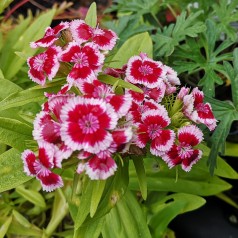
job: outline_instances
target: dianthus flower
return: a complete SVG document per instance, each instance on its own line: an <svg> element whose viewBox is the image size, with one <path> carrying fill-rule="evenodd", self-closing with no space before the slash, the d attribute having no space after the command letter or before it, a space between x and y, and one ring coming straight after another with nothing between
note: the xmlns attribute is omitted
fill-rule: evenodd
<svg viewBox="0 0 238 238"><path fill-rule="evenodd" d="M50 47L44 52L32 57L28 58L27 62L29 67L28 75L32 81L33 81L41 85L44 85L46 81L46 76L50 80L52 80L55 76L58 71L60 64L58 60L58 56L61 51L61 48L56 46L51 46L53 47Z"/></svg>
<svg viewBox="0 0 238 238"><path fill-rule="evenodd" d="M118 38L116 34L112 31L111 30L101 29L97 27L93 28L85 23L83 20L75 20L70 23L70 28L73 38L77 43L81 44L90 41L94 43L100 50L112 50L115 45Z"/></svg>
<svg viewBox="0 0 238 238"><path fill-rule="evenodd" d="M150 149L151 153L157 156L161 156L162 155L166 152L170 150L174 142L175 136L175 134L173 130L167 129L166 128L170 123L170 119L166 110L162 105L158 105L159 109L155 109L145 111L142 115L141 119L142 123L139 123L138 126L137 137L135 142L138 147L143 148L146 146L147 142L151 142L150 147Z"/></svg>
<svg viewBox="0 0 238 238"><path fill-rule="evenodd" d="M117 114L119 118L120 118L126 115L131 106L132 102L132 98L131 98L130 94L126 93L123 95L117 95L113 92L112 87L103 83L102 84L99 80L95 80L91 83L86 82L81 84L79 88L84 95L85 96L102 99L104 100L111 105Z"/></svg>
<svg viewBox="0 0 238 238"><path fill-rule="evenodd" d="M60 57L60 61L66 62L73 63L73 66L70 72L67 77L67 82L71 85L75 85L79 86L82 81L86 81L91 82L95 79L98 73L101 69L102 65L104 61L104 55L97 49L96 49L94 45L90 43L88 43L83 46L82 46L75 42L70 42L67 48L62 53Z"/></svg>
<svg viewBox="0 0 238 238"><path fill-rule="evenodd" d="M198 149L194 149L194 146L198 145L203 139L203 134L201 130L197 127L194 125L190 125L182 127L178 131L178 143L174 144L170 150L163 155L162 154L162 158L168 165L171 168L177 165L181 164L183 170L188 171L190 171L193 164L195 164L202 156L202 151Z"/></svg>
<svg viewBox="0 0 238 238"><path fill-rule="evenodd" d="M67 22L61 22L61 23L54 27L55 28L48 27L46 28L44 36L40 39L34 42L31 42L30 45L32 48L43 47L48 47L52 45L58 40L60 36L60 32L68 28L69 27L69 23Z"/></svg>
<svg viewBox="0 0 238 238"><path fill-rule="evenodd" d="M24 172L29 176L35 176L40 182L44 191L50 192L57 188L61 187L63 186L63 182L61 177L57 174L54 173L50 170L55 167L54 162L54 148L52 145L45 143L41 143L39 146L39 153L37 157L31 150L25 150L22 154L22 158L24 165Z"/></svg>
<svg viewBox="0 0 238 238"><path fill-rule="evenodd" d="M61 128L61 137L64 142L67 146L73 150L84 150L88 152L96 154L101 151L107 149L110 145L113 139L111 133L108 131L115 128L118 120L118 116L112 106L101 99L89 98L78 97L74 97L67 102L62 109L61 116L62 121Z"/></svg>
<svg viewBox="0 0 238 238"><path fill-rule="evenodd" d="M127 64L126 75L126 80L131 83L134 84L140 84L145 86L149 88L154 88L160 85L160 84L164 77L166 72L163 68L163 64L161 62L152 60L153 59L148 58L146 54L142 53L141 52L140 56L134 56L130 58Z"/></svg>
<svg viewBox="0 0 238 238"><path fill-rule="evenodd" d="M190 94L184 96L183 98L183 102L184 104L183 109L184 113L188 118L196 123L201 123L207 126L209 129L211 131L215 129L217 120L215 118L212 111L211 105L208 103L204 103L204 93L197 88L194 88Z"/></svg>

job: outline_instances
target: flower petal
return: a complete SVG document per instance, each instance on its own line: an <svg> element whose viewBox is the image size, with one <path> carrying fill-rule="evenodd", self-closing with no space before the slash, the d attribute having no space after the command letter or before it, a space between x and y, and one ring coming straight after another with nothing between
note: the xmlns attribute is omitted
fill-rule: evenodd
<svg viewBox="0 0 238 238"><path fill-rule="evenodd" d="M28 150L26 150L22 153L21 157L23 161L24 167L24 172L29 176L34 176L36 175L36 171L34 167L34 164L36 160L36 156L35 155L32 151L27 149Z"/></svg>
<svg viewBox="0 0 238 238"><path fill-rule="evenodd" d="M54 121L52 119L49 113L45 111L41 111L36 117L34 122L34 126L33 135L34 139L39 142L57 143L60 141L60 137L59 133L60 125Z"/></svg>
<svg viewBox="0 0 238 238"><path fill-rule="evenodd" d="M47 27L46 29L44 37L34 42L31 42L30 44L31 48L44 47L44 48L47 47L51 46L55 41L59 39L59 34L62 30L67 29L69 25L68 22L61 22L61 23L54 27L55 28Z"/></svg>
<svg viewBox="0 0 238 238"><path fill-rule="evenodd" d="M91 39L93 35L93 29L82 20L75 20L70 23L70 28L73 38L76 42L80 44L85 42Z"/></svg>
<svg viewBox="0 0 238 238"><path fill-rule="evenodd" d="M118 38L116 34L116 33L111 30L102 29L96 28L94 31L93 42L98 46L100 50L112 50L114 47Z"/></svg>
<svg viewBox="0 0 238 238"><path fill-rule="evenodd" d="M138 147L143 148L145 147L147 143L150 139L148 131L148 127L146 125L142 124L140 124L138 128L137 134L135 139L137 140L135 142Z"/></svg>
<svg viewBox="0 0 238 238"><path fill-rule="evenodd" d="M52 191L63 186L63 181L61 177L57 174L54 173L49 170L48 169L46 173L46 170L43 175L43 173L40 173L36 176L37 178L40 182L42 186L43 191L49 192L53 192Z"/></svg>
<svg viewBox="0 0 238 238"><path fill-rule="evenodd" d="M48 169L53 167L54 165L54 157L55 149L53 145L48 143L46 143L42 142L44 143L39 143L39 155L38 155L40 163L46 168Z"/></svg>
<svg viewBox="0 0 238 238"><path fill-rule="evenodd" d="M170 123L170 119L168 115L168 113L164 106L160 105L158 105L158 109L152 109L145 111L142 115L142 122L146 124L147 125L156 125L161 128L163 128L167 127Z"/></svg>
<svg viewBox="0 0 238 238"><path fill-rule="evenodd" d="M152 139L150 150L153 155L160 156L169 151L173 145L175 140L175 135L174 131L170 130L161 130L158 136L153 140Z"/></svg>
<svg viewBox="0 0 238 238"><path fill-rule="evenodd" d="M167 163L169 168L171 168L182 163L182 158L179 156L178 149L177 145L173 145L171 149L167 152L162 155L161 158Z"/></svg>
<svg viewBox="0 0 238 238"><path fill-rule="evenodd" d="M61 117L63 122L61 126L61 135L62 139L65 143L70 148L74 150L79 150L83 149L88 152L94 153L98 153L99 151L106 150L110 145L112 141L112 135L107 131L115 128L117 124L118 117L112 107L101 99L76 97L69 100L62 109L62 113Z"/></svg>
<svg viewBox="0 0 238 238"><path fill-rule="evenodd" d="M182 169L186 171L187 172L191 170L192 166L196 163L197 163L198 159L199 161L202 156L202 151L197 149L195 150L194 150L192 155L189 157L183 160L182 161Z"/></svg>
<svg viewBox="0 0 238 238"><path fill-rule="evenodd" d="M111 104L118 116L120 118L126 115L128 112L130 108L132 103L132 99L129 93L124 95L116 95L112 96L109 102Z"/></svg>
<svg viewBox="0 0 238 238"><path fill-rule="evenodd" d="M178 130L178 138L179 142L183 145L189 145L194 146L199 144L203 139L203 134L202 132L197 126L193 125L188 125L183 127Z"/></svg>
<svg viewBox="0 0 238 238"><path fill-rule="evenodd" d="M105 158L103 159L96 156L95 156L89 160L86 164L86 169L85 167L86 173L91 178L89 179L96 180L104 180L113 175L115 172L117 168L117 166L114 160L110 157Z"/></svg>
<svg viewBox="0 0 238 238"><path fill-rule="evenodd" d="M163 77L165 73L162 68L162 64L161 62L153 61L153 60L146 57L146 58L142 59L142 58L138 56L134 56L129 59L127 66L126 73L127 82L128 81L134 84L141 84L149 88L153 88L159 86L161 80L163 80L162 76Z"/></svg>

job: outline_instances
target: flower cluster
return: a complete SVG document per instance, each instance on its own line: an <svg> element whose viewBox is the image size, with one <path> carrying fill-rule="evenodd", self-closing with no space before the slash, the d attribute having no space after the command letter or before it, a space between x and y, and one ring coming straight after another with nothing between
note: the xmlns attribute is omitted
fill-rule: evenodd
<svg viewBox="0 0 238 238"><path fill-rule="evenodd" d="M31 43L32 48L45 47L45 51L28 59L29 69L28 73L31 80L41 85L56 77L58 72L63 70L67 80L59 92L55 94L45 93L46 101L42 106L42 110L37 114L34 123L33 138L38 142L38 148L36 153L28 149L21 154L24 165L24 171L30 176L34 176L40 181L44 191L51 191L63 185L63 180L54 170L63 168L64 160L78 159L77 173L85 173L93 180L106 179L114 174L117 168L116 157L118 153L128 157L131 145L141 148L149 147L150 153L156 156L160 156L170 167L180 164L185 171L189 171L194 163L202 157L202 151L196 147L203 139L203 132L195 125L201 123L207 126L210 130L214 130L216 126L216 120L213 115L210 104L203 102L203 93L195 87L190 94L188 88L182 88L176 97L172 97L176 92L180 81L175 71L161 62L152 60L145 53L129 58L127 64L120 69L106 67L104 63L107 56L116 44L117 36L114 31L91 27L82 20L75 20L71 22L63 22L54 28L48 27L43 38ZM128 83L136 86L142 92L137 92L127 89L117 91L115 86L103 83L98 78L98 74L112 76L123 80ZM179 116L180 125L173 119ZM171 105L166 104L169 98Z"/></svg>

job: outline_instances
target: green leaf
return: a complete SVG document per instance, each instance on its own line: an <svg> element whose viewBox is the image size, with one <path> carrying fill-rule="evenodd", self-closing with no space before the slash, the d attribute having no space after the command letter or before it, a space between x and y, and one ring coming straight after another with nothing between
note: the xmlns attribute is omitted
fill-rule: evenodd
<svg viewBox="0 0 238 238"><path fill-rule="evenodd" d="M95 28L97 24L97 7L95 2L93 2L90 6L88 10L87 14L85 18L85 22L92 27Z"/></svg>
<svg viewBox="0 0 238 238"><path fill-rule="evenodd" d="M0 3L0 14L2 14L5 8L7 8L10 4L10 3L14 1L12 0L2 0Z"/></svg>
<svg viewBox="0 0 238 238"><path fill-rule="evenodd" d="M7 69L12 60L15 56L13 48L17 41L20 37L22 33L26 31L27 27L28 28L32 21L32 16L30 15L22 21L11 30L8 32L5 41L3 42L3 46L2 48L0 57L1 69L5 72Z"/></svg>
<svg viewBox="0 0 238 238"><path fill-rule="evenodd" d="M232 179L238 179L238 174L225 160L218 156L216 161L217 165L216 169L214 171L214 175L225 178ZM203 152L203 160L202 158L199 162L199 166L197 166L197 169L200 169L204 171L207 171L207 162L206 160L209 156L211 149L203 144L201 144L197 147ZM226 142L226 147L228 143L229 142ZM236 146L237 148L237 145Z"/></svg>
<svg viewBox="0 0 238 238"><path fill-rule="evenodd" d="M149 221L149 225L152 229L154 234L154 237L163 237L164 234L169 224L174 218L183 213L191 211L196 209L204 205L206 201L202 198L198 196L190 194L178 193L170 195L169 195L162 199L158 198L158 202L157 203L152 205L151 210L153 214L150 219Z"/></svg>
<svg viewBox="0 0 238 238"><path fill-rule="evenodd" d="M121 79L113 77L109 75L102 75L98 76L98 78L101 82L112 85L118 84L116 85L118 86L132 90L136 92L143 93L143 90L132 84Z"/></svg>
<svg viewBox="0 0 238 238"><path fill-rule="evenodd" d="M234 157L238 157L238 148L237 143L227 142L226 140L225 149L224 155L227 156Z"/></svg>
<svg viewBox="0 0 238 238"><path fill-rule="evenodd" d="M0 237L3 238L4 238L7 232L12 221L12 216L11 216L7 218L1 226L0 229Z"/></svg>
<svg viewBox="0 0 238 238"><path fill-rule="evenodd" d="M9 96L10 94L15 93L22 91L22 88L20 87L16 84L8 80L4 79L0 79L0 85L1 83L0 92L0 100L1 100Z"/></svg>
<svg viewBox="0 0 238 238"><path fill-rule="evenodd" d="M118 238L125 237L136 238L140 237L147 238L151 238L150 232L146 222L146 218L140 206L136 200L133 194L128 190L126 194L122 199L111 211L106 217L105 225L102 232L103 238L108 238L113 237Z"/></svg>
<svg viewBox="0 0 238 238"><path fill-rule="evenodd" d="M56 92L60 89L61 85L61 81L57 81L57 82L48 83L47 85L43 86L36 86L32 88L27 89L19 92L14 93L10 95L1 101L0 102L0 111L6 110L7 109L21 106L25 105L29 103L36 102L40 102L44 100L45 99L44 92L49 92L51 93Z"/></svg>
<svg viewBox="0 0 238 238"><path fill-rule="evenodd" d="M174 63L177 67L173 67L180 73L187 72L194 75L197 79L194 83L199 80L198 85L203 87L203 90L206 96L211 97L215 97L215 86L223 84L222 75L225 77L228 75L223 66L222 63L225 60L232 60L232 53L229 51L228 53L224 53L225 49L229 50L229 48L233 43L229 40L224 40L219 46L217 43L217 26L213 20L207 20L206 23L207 30L200 37L196 39L192 38L186 38L186 42L178 46L175 51L173 55L174 59L175 59ZM201 77L196 76L200 73L205 76ZM191 80L193 81L193 76L190 76ZM205 49L205 54L203 53Z"/></svg>
<svg viewBox="0 0 238 238"><path fill-rule="evenodd" d="M238 209L238 205L235 201L231 199L232 198L224 193L219 193L221 194L218 194L215 196L219 198L228 204L232 206L237 209Z"/></svg>
<svg viewBox="0 0 238 238"><path fill-rule="evenodd" d="M92 217L94 216L97 209L100 201L102 197L102 196L105 186L106 181L104 180L100 180L96 181L92 181L93 185L92 184L93 188L91 200L90 211L90 216Z"/></svg>
<svg viewBox="0 0 238 238"><path fill-rule="evenodd" d="M0 193L9 190L18 186L31 179L31 177L27 176L23 171L23 164L21 159L21 155L18 151L14 149L11 149L0 155Z"/></svg>
<svg viewBox="0 0 238 238"><path fill-rule="evenodd" d="M147 184L145 170L143 161L143 157L139 156L135 156L137 157L133 157L133 161L136 171L140 188L141 194L144 200L146 200L147 196Z"/></svg>
<svg viewBox="0 0 238 238"><path fill-rule="evenodd" d="M184 10L177 18L175 24L171 24L167 27L168 26L164 27L162 31L159 29L157 33L153 38L155 42L155 51L156 56L168 56L172 54L174 50L175 47L179 45L179 42L185 40L186 36L193 37L197 37L199 33L204 32L206 28L206 27L203 22L199 21L198 18L202 13L202 11L197 11L196 13L192 13L186 17L187 14Z"/></svg>
<svg viewBox="0 0 238 238"><path fill-rule="evenodd" d="M0 70L0 79L4 79L4 76L1 69Z"/></svg>
<svg viewBox="0 0 238 238"><path fill-rule="evenodd" d="M152 12L153 9L157 7L156 5L160 5L158 0L117 0L110 8L105 11L107 12L116 11L122 13L132 13L140 15Z"/></svg>
<svg viewBox="0 0 238 238"><path fill-rule="evenodd" d="M233 59L234 71L234 77L230 77L232 88L231 86L232 92L232 99L235 106L238 111L238 48L237 48L233 51L234 61Z"/></svg>
<svg viewBox="0 0 238 238"><path fill-rule="evenodd" d="M167 165L162 159L157 158L154 160L154 156L144 159L145 166L147 179L147 185L148 191L162 191L188 193L196 195L205 196L213 195L232 188L230 184L216 176L211 176L209 172L206 168L206 163L200 163L203 157L199 162L193 166L192 170L188 173L184 171L178 166L178 173L176 176L176 169L169 169ZM136 172L135 172L130 165L130 188L134 190L139 190Z"/></svg>
<svg viewBox="0 0 238 238"><path fill-rule="evenodd" d="M26 140L31 140L32 138L32 128L26 124L23 123L17 120L9 118L0 117L0 142L8 145L19 150L24 150L26 147Z"/></svg>
<svg viewBox="0 0 238 238"><path fill-rule="evenodd" d="M142 52L147 54L150 57L152 57L153 48L152 41L148 33L146 32L134 36L130 38L123 44L109 63L109 67L116 68L122 68L122 66L128 62L129 58L133 56L138 55Z"/></svg>
<svg viewBox="0 0 238 238"><path fill-rule="evenodd" d="M60 190L62 189L57 189L54 194L54 201L53 206L52 213L50 221L45 230L45 234L47 234L47 237L51 237L53 233L57 228L62 221L68 213L68 204L62 191Z"/></svg>
<svg viewBox="0 0 238 238"><path fill-rule="evenodd" d="M26 189L24 186L20 185L21 186L16 187L16 192L24 198L35 205L40 207L42 208L46 208L46 204L44 199L42 195L38 192L31 189L30 191L30 189Z"/></svg>
<svg viewBox="0 0 238 238"><path fill-rule="evenodd" d="M219 152L222 154L226 153L225 152L225 143L233 121L238 120L238 112L232 102L219 101L215 99L207 98L206 100L211 103L215 117L216 119L220 121L218 125L212 135L211 140L211 152L209 156L208 163L210 165L210 169L211 173L213 173L216 166L216 159Z"/></svg>
<svg viewBox="0 0 238 238"><path fill-rule="evenodd" d="M120 47L126 40L135 35L144 32L148 32L154 30L155 28L154 26L146 24L142 19L141 21L141 15L137 14L138 15L128 15L118 16L118 19L112 21L108 21L102 24L107 28L112 30L117 34L119 38L117 41L117 46Z"/></svg>
<svg viewBox="0 0 238 238"><path fill-rule="evenodd" d="M90 211L90 203L92 195L93 189L93 187L91 182L90 180L87 184L87 185L80 198L80 203L79 203L77 215L75 220L75 224L74 229L75 227L75 233L83 223L85 220ZM75 235L74 236L75 238Z"/></svg>
<svg viewBox="0 0 238 238"><path fill-rule="evenodd" d="M15 54L15 51L20 51L26 55L32 55L38 50L36 49L31 49L29 45L29 42L37 40L43 36L44 34L45 28L49 26L55 14L55 9L51 9L51 10L47 12L42 14L33 22L31 24L24 32L21 32L21 35L18 35L18 39L8 53L11 57L6 66L6 67L2 68L4 74L7 79L12 79L21 68L26 61Z"/></svg>
<svg viewBox="0 0 238 238"><path fill-rule="evenodd" d="M12 221L8 229L8 234L13 234L16 236L35 237L42 237L42 230L30 223L22 217L22 215L18 213L17 219L15 216L12 216ZM4 217L0 217L0 224L4 224L2 223L5 222L6 218ZM25 227L28 226L27 228ZM20 217L21 215L21 219ZM23 218L24 220L23 222ZM20 223L19 221L20 219ZM16 216L16 213L15 214Z"/></svg>
<svg viewBox="0 0 238 238"><path fill-rule="evenodd" d="M102 218L94 220L89 224L88 225L84 225L76 232L75 237L92 238L98 238L102 230L104 223L105 218L103 216Z"/></svg>
<svg viewBox="0 0 238 238"><path fill-rule="evenodd" d="M238 1L236 0L235 0L228 2L225 0L221 0L218 2L213 4L212 7L213 7L216 18L218 21L218 29L222 32L226 33L228 37L230 37L231 40L234 41L237 39L236 29L232 27L231 28L231 23L234 22L236 22L238 19L238 12L236 8Z"/></svg>
<svg viewBox="0 0 238 238"><path fill-rule="evenodd" d="M107 182L104 190L106 194L103 194L103 198L100 202L97 210L93 218L96 220L104 216L108 213L109 213L112 208L122 199L126 192L128 187L129 179L128 168L128 164L129 164L127 159L126 159L122 162L125 164L121 165L119 162L118 167L118 168L114 176L107 180L109 182ZM88 225L90 222L90 220L86 220L84 224Z"/></svg>
<svg viewBox="0 0 238 238"><path fill-rule="evenodd" d="M16 210L13 210L12 213L14 217L17 221L19 223L24 227L26 228L30 228L31 227L31 223L20 213Z"/></svg>

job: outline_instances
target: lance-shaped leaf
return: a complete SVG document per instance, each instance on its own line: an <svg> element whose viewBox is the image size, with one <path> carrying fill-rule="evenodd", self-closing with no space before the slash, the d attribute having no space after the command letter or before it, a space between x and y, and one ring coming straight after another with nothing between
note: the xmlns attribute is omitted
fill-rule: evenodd
<svg viewBox="0 0 238 238"><path fill-rule="evenodd" d="M135 156L134 158L133 156L133 161L137 175L140 188L141 194L144 200L146 200L147 196L147 183L145 170L144 166L143 157L141 156Z"/></svg>
<svg viewBox="0 0 238 238"><path fill-rule="evenodd" d="M144 160L145 167L146 171L147 181L147 185L148 191L180 192L203 196L213 195L231 188L231 185L217 176L215 171L215 175L211 176L209 172L206 164L207 158L206 156L201 159L194 165L192 169L189 173L184 171L179 167L177 173L175 168L171 169L168 168L167 164L163 161L157 157L148 155ZM139 190L139 186L136 172L131 165L130 168L130 182L129 187L134 190ZM237 178L237 173L230 167L226 167L226 172L223 173L224 177L228 177ZM221 170L223 169L219 168L218 174L222 176ZM219 164L220 167L226 162Z"/></svg>
<svg viewBox="0 0 238 238"><path fill-rule="evenodd" d="M147 32L146 32L134 36L128 39L120 48L114 56L109 63L109 67L116 68L122 68L122 66L128 62L129 58L133 56L138 55L142 52L147 54L150 57L152 57L153 48L152 44L152 40Z"/></svg>
<svg viewBox="0 0 238 238"><path fill-rule="evenodd" d="M49 11L40 15L34 22L30 21L31 24L27 26L28 27L23 30L25 31L18 32L19 34L17 37L17 39L10 49L9 47L5 52L7 55L8 60L7 62L2 69L4 74L7 79L12 79L21 68L25 62L26 61L15 54L15 51L20 51L27 55L32 55L38 50L34 49L30 49L29 42L34 41L42 37L44 33L46 27L49 26L52 20L55 13L55 9L53 9ZM3 57L4 61L6 60Z"/></svg>
<svg viewBox="0 0 238 238"><path fill-rule="evenodd" d="M146 217L140 206L136 200L135 196L128 190L126 194L122 199L111 211L106 217L105 225L102 234L104 238L109 238L113 237L118 238L125 237L136 238L140 237L147 238L151 238L151 234L147 225Z"/></svg>
<svg viewBox="0 0 238 238"><path fill-rule="evenodd" d="M32 127L29 126L17 120L9 118L0 117L0 142L8 145L21 151L25 149L26 147L26 140L31 140L32 138Z"/></svg>
<svg viewBox="0 0 238 238"><path fill-rule="evenodd" d="M85 22L90 26L95 28L97 24L97 7L95 2L93 2L90 6L88 10L87 14L85 18Z"/></svg>
<svg viewBox="0 0 238 238"><path fill-rule="evenodd" d="M151 227L153 232L153 237L163 237L167 228L167 227L172 220L180 214L194 210L200 207L206 203L205 199L201 197L195 195L189 194L180 193L177 193L166 196L165 198L158 196L157 201L159 201L153 204L153 205L149 207L149 211L153 214L150 216L149 223L149 227Z"/></svg>
<svg viewBox="0 0 238 238"><path fill-rule="evenodd" d="M68 205L64 195L60 188L55 191L55 194L51 219L45 230L45 235L46 233L48 237L51 237L52 234L57 228L64 218L68 213Z"/></svg>
<svg viewBox="0 0 238 238"><path fill-rule="evenodd" d="M11 189L16 187L21 184L31 179L31 177L27 176L23 171L23 164L22 162L20 152L15 149L11 149L7 151L0 155L0 193Z"/></svg>
<svg viewBox="0 0 238 238"><path fill-rule="evenodd" d="M22 91L22 88L20 87L16 84L8 80L4 79L0 79L0 85L1 83L0 92L0 100L1 100L9 96L10 94L15 93Z"/></svg>
<svg viewBox="0 0 238 238"><path fill-rule="evenodd" d="M53 82L48 84L43 87L39 86L37 86L24 90L10 94L9 96L0 101L0 111L2 111L11 108L22 106L32 102L39 102L44 100L45 98L44 93L47 92L51 92L49 93L56 92L60 89L62 81L56 81L58 82Z"/></svg>

